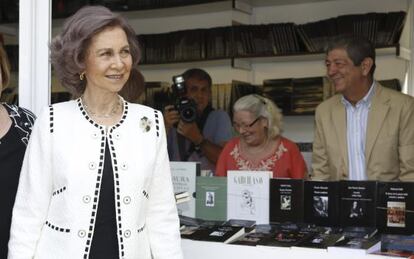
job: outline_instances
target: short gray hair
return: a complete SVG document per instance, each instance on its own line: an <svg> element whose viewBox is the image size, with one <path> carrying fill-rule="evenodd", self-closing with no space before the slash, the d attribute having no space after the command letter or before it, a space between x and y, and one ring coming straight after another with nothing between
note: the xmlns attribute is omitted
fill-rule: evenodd
<svg viewBox="0 0 414 259"><path fill-rule="evenodd" d="M247 111L253 114L257 117L262 117L268 120L268 126L267 133L269 138L273 138L276 137L282 133L282 114L280 110L273 101L265 97L255 94L250 94L252 95L247 95L240 98L234 103L233 108L233 114L238 111Z"/></svg>
<svg viewBox="0 0 414 259"><path fill-rule="evenodd" d="M68 18L63 25L62 32L53 39L50 45L51 55L51 59L56 75L63 86L65 87L76 96L80 96L84 92L86 84L86 80L80 80L80 75L85 68L84 62L92 39L95 35L107 28L112 27L119 27L123 29L126 34L128 41L132 58L132 68L136 68L141 56L141 54L135 32L123 17L115 14L105 7L101 6L85 6L77 11L74 15Z"/></svg>

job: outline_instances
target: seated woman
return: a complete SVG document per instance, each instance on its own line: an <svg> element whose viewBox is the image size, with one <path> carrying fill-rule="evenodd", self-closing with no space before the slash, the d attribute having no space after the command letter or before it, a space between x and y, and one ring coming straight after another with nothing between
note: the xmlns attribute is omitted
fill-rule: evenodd
<svg viewBox="0 0 414 259"><path fill-rule="evenodd" d="M264 97L255 94L245 96L236 101L233 107L233 127L240 135L232 139L225 146L217 162L216 171L216 176L227 176L227 170L272 171L274 178L278 177L289 178L305 178L306 174L306 164L296 144L286 138L281 136L282 114L274 103L270 100Z"/></svg>

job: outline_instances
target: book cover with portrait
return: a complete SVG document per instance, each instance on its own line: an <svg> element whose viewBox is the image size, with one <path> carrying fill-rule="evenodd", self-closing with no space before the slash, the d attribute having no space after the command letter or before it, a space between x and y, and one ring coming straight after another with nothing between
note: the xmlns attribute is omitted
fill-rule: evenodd
<svg viewBox="0 0 414 259"><path fill-rule="evenodd" d="M269 224L269 182L272 172L270 171L228 171L227 182L227 219L233 219L254 220L258 224Z"/></svg>
<svg viewBox="0 0 414 259"><path fill-rule="evenodd" d="M359 227L376 227L376 203L377 181L340 181L340 225L344 227L352 226Z"/></svg>
<svg viewBox="0 0 414 259"><path fill-rule="evenodd" d="M270 221L273 222L283 223L284 222L294 222L296 223L303 222L304 204L304 181L301 179L299 179L273 178L270 182Z"/></svg>
<svg viewBox="0 0 414 259"><path fill-rule="evenodd" d="M227 218L227 177L217 177L199 176L196 180L196 217L207 220L220 220L225 221Z"/></svg>
<svg viewBox="0 0 414 259"><path fill-rule="evenodd" d="M306 223L314 224L320 226L329 226L333 227L338 226L339 222L339 182L333 181L305 181L304 186L304 218Z"/></svg>
<svg viewBox="0 0 414 259"><path fill-rule="evenodd" d="M377 227L382 233L397 234L410 234L414 233L414 182L378 182L377 201Z"/></svg>

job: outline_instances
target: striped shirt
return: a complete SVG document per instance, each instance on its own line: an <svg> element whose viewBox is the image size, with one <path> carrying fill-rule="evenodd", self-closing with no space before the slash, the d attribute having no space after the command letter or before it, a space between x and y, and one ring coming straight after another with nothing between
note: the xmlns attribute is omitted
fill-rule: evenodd
<svg viewBox="0 0 414 259"><path fill-rule="evenodd" d="M368 117L372 99L375 92L375 81L374 81L365 97L362 99L354 106L342 96L342 102L345 106L347 123L347 140L348 154L349 176L349 180L367 180L365 157L366 129L367 129Z"/></svg>

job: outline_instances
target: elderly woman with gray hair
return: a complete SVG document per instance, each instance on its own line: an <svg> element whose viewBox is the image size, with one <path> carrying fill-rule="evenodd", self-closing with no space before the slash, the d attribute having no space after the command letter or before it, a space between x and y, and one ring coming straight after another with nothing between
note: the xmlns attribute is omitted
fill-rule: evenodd
<svg viewBox="0 0 414 259"><path fill-rule="evenodd" d="M62 84L73 92L77 99L49 106L40 115L34 127L24 160L14 208L8 259L20 258L63 259L85 258L112 259L116 258L177 259L182 258L177 210L173 193L162 113L149 107L130 103L118 94L136 78L132 71L137 65L140 55L135 33L125 19L103 7L89 6L81 9L66 21L60 34L54 38L51 44L51 59L56 73Z"/></svg>
<svg viewBox="0 0 414 259"><path fill-rule="evenodd" d="M245 96L237 100L233 107L233 127L240 135L234 138L227 143L221 153L216 168L216 176L226 176L228 170L270 171L273 171L273 178L305 178L306 174L306 166L303 157L295 143L281 136L282 126L282 115L278 108L270 99L255 94Z"/></svg>

